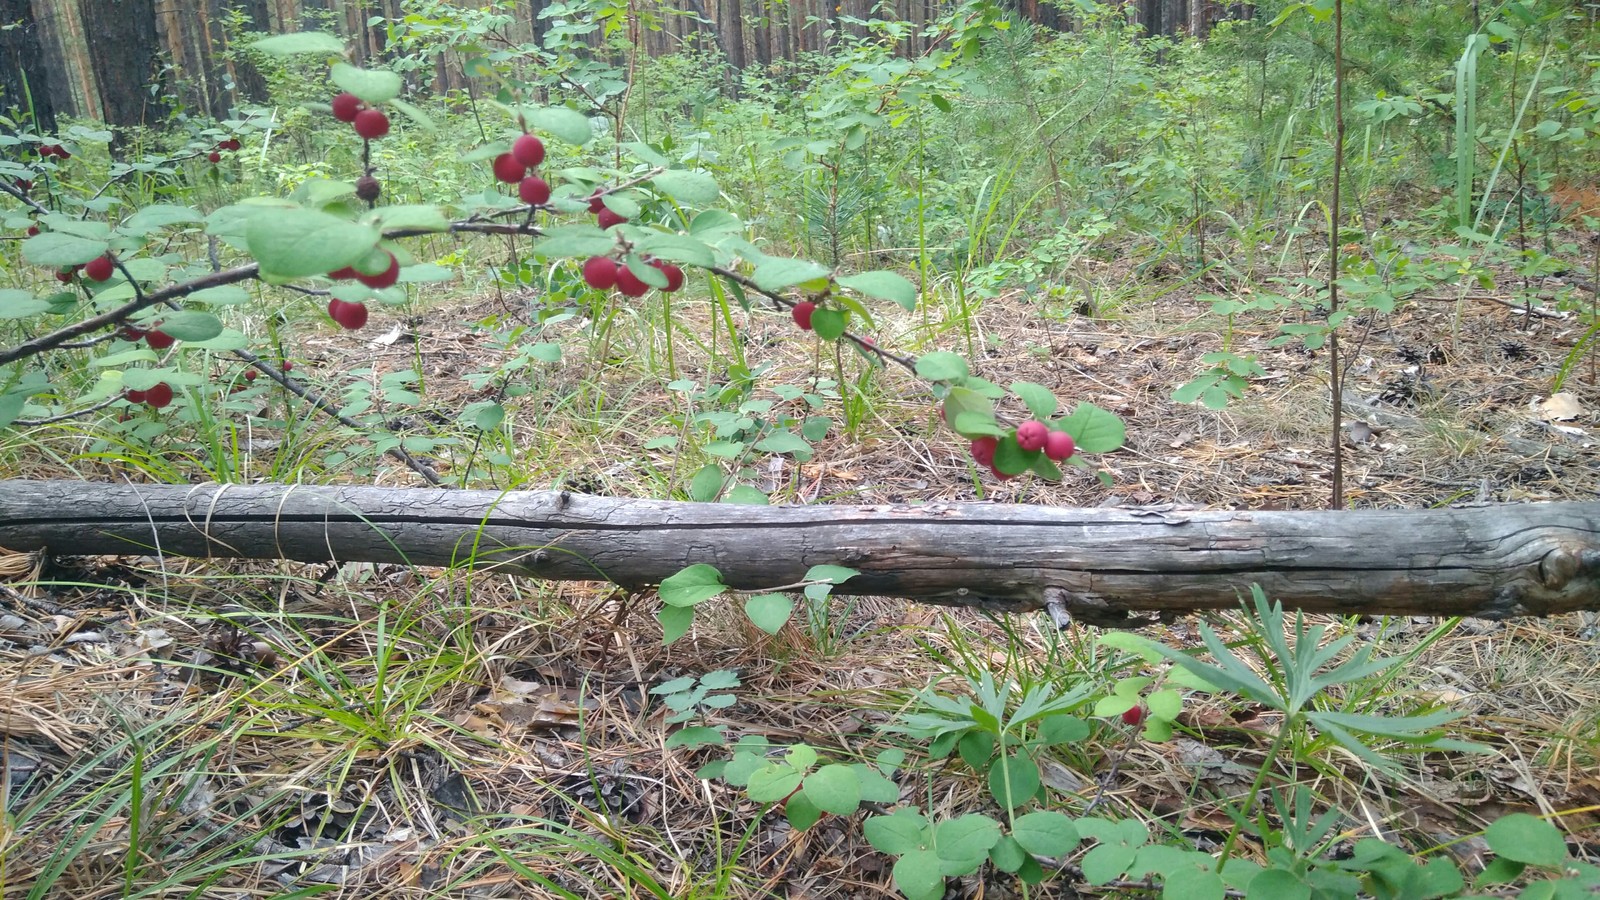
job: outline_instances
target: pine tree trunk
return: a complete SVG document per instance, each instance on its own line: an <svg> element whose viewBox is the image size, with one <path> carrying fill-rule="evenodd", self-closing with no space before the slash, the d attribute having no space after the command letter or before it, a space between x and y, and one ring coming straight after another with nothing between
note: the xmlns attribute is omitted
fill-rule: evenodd
<svg viewBox="0 0 1600 900"><path fill-rule="evenodd" d="M0 31L0 102L5 103L4 113L16 120L30 119L32 128L46 134L56 132L56 108L52 94L52 82L31 3L27 0L0 0L0 22L13 26Z"/></svg>

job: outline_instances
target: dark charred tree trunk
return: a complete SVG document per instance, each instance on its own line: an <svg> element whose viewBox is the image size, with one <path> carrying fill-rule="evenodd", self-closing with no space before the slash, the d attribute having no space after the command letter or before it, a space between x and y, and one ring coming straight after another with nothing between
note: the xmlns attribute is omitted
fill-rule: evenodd
<svg viewBox="0 0 1600 900"><path fill-rule="evenodd" d="M13 118L31 120L32 127L41 133L56 132L56 108L51 91L51 81L30 0L0 0L0 24L11 26L0 31L0 111Z"/></svg>
<svg viewBox="0 0 1600 900"><path fill-rule="evenodd" d="M227 34L225 30L222 36L223 43L218 45L225 53L229 72L235 87L236 98L262 104L268 99L266 82L263 76L245 54L233 52L232 40L237 36ZM246 21L244 29L251 32L267 34L272 33L272 22L267 0L233 0L231 6L239 12Z"/></svg>
<svg viewBox="0 0 1600 900"><path fill-rule="evenodd" d="M737 78L747 65L744 28L744 14L742 0L720 0L717 7L722 19L721 26L718 30L722 38L723 48L729 63L735 71L735 85L737 85Z"/></svg>
<svg viewBox="0 0 1600 900"><path fill-rule="evenodd" d="M87 55L94 72L103 119L108 124L118 126L142 126L155 124L160 115L149 88L161 73L153 0L81 0L79 10L84 22ZM114 139L111 151L116 154L121 137Z"/></svg>

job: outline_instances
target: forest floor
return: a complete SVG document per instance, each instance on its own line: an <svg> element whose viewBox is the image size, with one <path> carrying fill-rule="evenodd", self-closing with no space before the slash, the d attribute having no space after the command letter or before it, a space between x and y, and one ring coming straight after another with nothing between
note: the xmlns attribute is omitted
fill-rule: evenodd
<svg viewBox="0 0 1600 900"><path fill-rule="evenodd" d="M726 752L663 746L673 728L651 687L684 675L737 671L736 702L703 718L728 733L806 742L835 758L867 759L886 746L910 746L912 762L901 774L902 799L944 816L995 810L977 776L958 762L918 762L917 747L879 730L929 685L956 692L969 672L1055 683L1129 676L1137 666L1110 669L1090 627L1057 632L1043 616L1002 620L895 600L842 601L766 636L732 607L701 617L685 639L663 648L652 597L630 597L607 587L401 567L14 557L0 598L0 788L10 819L0 823L0 896L248 896L327 887L333 896L876 897L889 893L891 859L865 844L859 818L827 817L805 833L696 769ZM1193 288L1168 292L1148 303L1075 315L1015 292L985 302L972 319L884 320L876 337L886 348L968 349L980 375L1002 384L1026 379L1115 412L1127 422L1128 446L1095 460L1113 483L1070 469L1064 481L974 479L963 440L940 427L923 385L891 368L874 376L854 435L836 426L809 462L764 468L775 502L829 503L970 500L1076 506L1179 504L1248 509L1313 509L1328 505L1331 469L1326 354L1266 345L1278 323L1235 318L1229 338ZM1346 496L1353 507L1424 508L1453 503L1594 500L1600 493L1600 391L1591 358L1577 363L1557 398L1549 387L1586 327L1578 316L1546 317L1480 292L1416 302L1347 331ZM1430 753L1391 778L1327 749L1321 768L1276 771L1315 789L1319 807L1341 810L1341 837L1381 836L1416 852L1442 845L1465 866L1482 863L1484 825L1509 811L1556 814L1592 862L1600 850L1600 644L1591 621L1575 616L1548 621L1327 620L1385 655L1416 653L1385 689L1397 698L1463 712L1451 733L1489 746L1488 755ZM643 450L684 407L659 370L663 337L650 320L619 318L612 340L594 341L582 316L566 321L568 353L517 403L511 430L541 457L518 462L530 486L645 497L675 464L671 450ZM1177 738L1152 744L1114 720L1044 766L1045 785L1064 808L1134 819L1191 848L1218 851L1232 825L1224 806L1247 792L1276 725L1265 710L1217 696L1188 697ZM464 377L492 365L495 349L470 323L499 313L520 321L540 301L528 292L445 302L410 320L379 309L364 332L336 332L307 321L292 355L312 384L371 366L373 379L420 364L436 421L485 396ZM797 337L787 314L738 316L750 359L772 363L761 383L794 384L835 375L834 356ZM1222 412L1169 399L1227 339L1266 370ZM708 307L679 299L674 377L705 381L711 368ZM990 870L952 882L956 896L1012 897L1016 881ZM1033 897L1079 896L1081 874L1071 856ZM1194 621L1147 629L1145 635L1183 647L1197 642ZM419 484L407 470L388 467L372 480L394 486ZM29 477L106 477L42 463ZM1087 279L1124 280L1127 268L1110 261ZM1238 633L1236 616L1207 617L1225 636ZM1236 853L1260 854L1260 842L1245 834Z"/></svg>

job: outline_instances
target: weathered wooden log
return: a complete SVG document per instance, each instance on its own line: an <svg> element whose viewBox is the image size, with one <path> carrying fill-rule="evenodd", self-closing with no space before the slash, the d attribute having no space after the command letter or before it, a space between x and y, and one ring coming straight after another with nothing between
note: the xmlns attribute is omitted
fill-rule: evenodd
<svg viewBox="0 0 1600 900"><path fill-rule="evenodd" d="M1287 606L1327 613L1465 615L1498 618L1600 608L1600 502L1502 505L1411 511L1238 511L1177 509L1071 509L999 504L955 504L768 507L605 498L564 492L447 491L269 484L180 486L0 481L0 547L76 555L113 554L462 565L561 580L605 580L633 589L652 585L692 563L710 563L737 589L760 589L795 584L814 564L838 564L861 570L836 592L901 597L933 603L1020 612L1060 601L1078 619L1109 624L1130 611L1177 613L1234 606L1253 582Z"/></svg>

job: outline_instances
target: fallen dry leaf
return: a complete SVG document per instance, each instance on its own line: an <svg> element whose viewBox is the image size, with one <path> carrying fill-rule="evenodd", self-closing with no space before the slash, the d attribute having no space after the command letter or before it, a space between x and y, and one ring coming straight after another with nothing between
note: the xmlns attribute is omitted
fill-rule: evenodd
<svg viewBox="0 0 1600 900"><path fill-rule="evenodd" d="M1551 421L1571 421L1584 413L1576 395L1563 391L1552 395L1538 404L1537 408L1542 418Z"/></svg>

